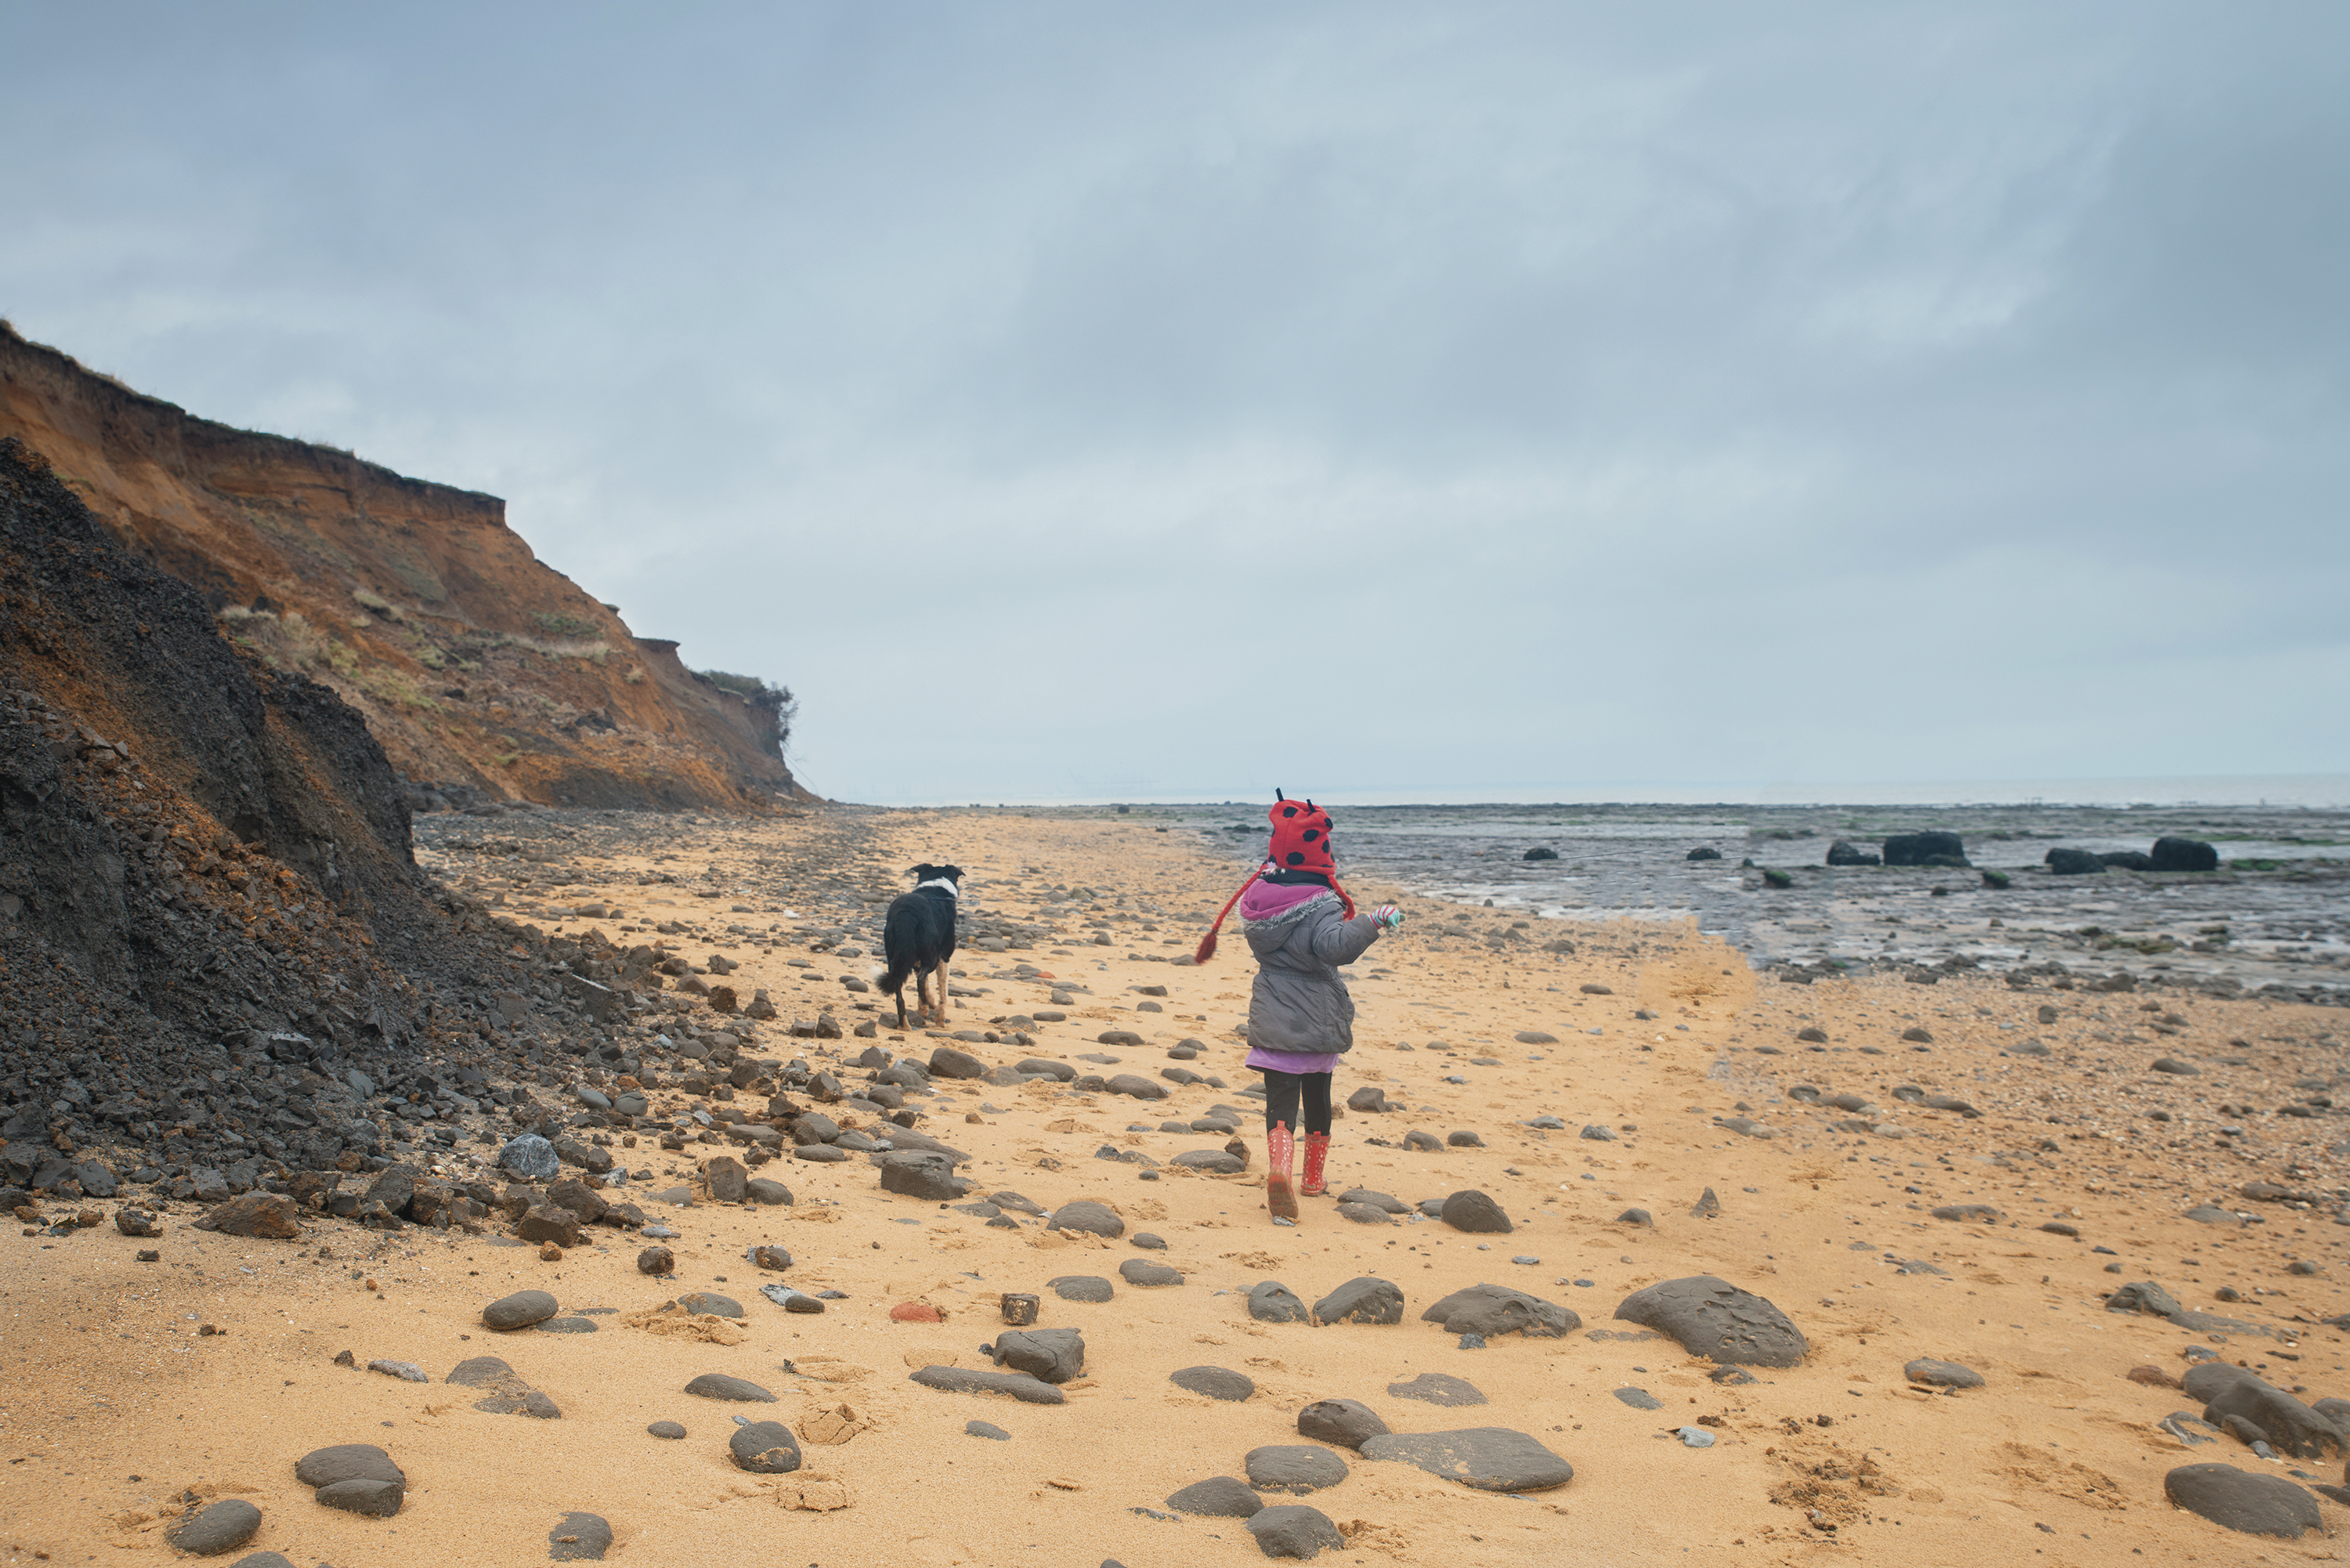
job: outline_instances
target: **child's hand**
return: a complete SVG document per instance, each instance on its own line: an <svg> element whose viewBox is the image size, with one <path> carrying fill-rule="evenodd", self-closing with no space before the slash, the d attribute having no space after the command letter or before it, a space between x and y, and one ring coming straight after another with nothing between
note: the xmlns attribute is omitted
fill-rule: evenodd
<svg viewBox="0 0 2350 1568"><path fill-rule="evenodd" d="M1383 904L1372 909L1371 914L1383 931L1397 929L1404 922L1404 914L1399 908L1391 904Z"/></svg>

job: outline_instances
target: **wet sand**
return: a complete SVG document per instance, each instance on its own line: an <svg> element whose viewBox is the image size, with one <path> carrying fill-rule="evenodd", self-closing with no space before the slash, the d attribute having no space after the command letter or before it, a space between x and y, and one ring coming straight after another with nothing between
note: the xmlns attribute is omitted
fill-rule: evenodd
<svg viewBox="0 0 2350 1568"><path fill-rule="evenodd" d="M1175 1514L1167 1496L1297 1436L1297 1410L1317 1398L1360 1399L1402 1433L1498 1426L1532 1436L1575 1467L1564 1487L1501 1496L1347 1451L1344 1482L1302 1498L1343 1529L1351 1558L1409 1563L1809 1562L1835 1551L1928 1563L2283 1562L2329 1548L2236 1535L2165 1503L2163 1472L2201 1459L2335 1482L2341 1459L2264 1461L2228 1437L2191 1448L2157 1425L2194 1400L2124 1376L2142 1364L2178 1376L2199 1346L2315 1398L2350 1392L2338 1298L2345 1163L2329 1090L2341 1064L2337 1011L2161 989L2066 992L1965 975L1777 982L1689 926L1578 925L1423 901L1352 971L1360 1019L1337 1094L1377 1086L1403 1111L1346 1114L1335 1128L1329 1198L1284 1229L1263 1212L1261 1140L1238 1037L1252 967L1236 934L1206 969L1177 963L1236 881L1231 867L1143 822L962 812L880 816L852 855L814 854L826 818L579 829L597 858L537 836L538 860L462 851L421 857L453 879L531 868L510 909L606 902L598 928L624 946L658 927L696 965L721 952L780 1010L743 1054L839 1075L871 1044L920 1060L943 1043L999 1066L1034 1056L1162 1083L1155 1103L1050 1083L952 1082L904 1096L983 1194L1107 1203L1127 1227L1113 1241L882 1192L866 1158L759 1165L795 1196L790 1208L660 1201L735 1143L656 1147L655 1123L763 1102L687 1092L696 1064L652 1048L627 1196L675 1235L673 1280L637 1272L640 1235L601 1227L556 1262L485 1220L481 1231L371 1232L312 1213L290 1242L202 1233L196 1204L169 1205L158 1241L95 1230L8 1238L0 1273L10 1385L0 1408L0 1542L11 1562L162 1555L174 1499L246 1496L265 1517L249 1544L307 1565L541 1562L574 1510L610 1521L614 1560L686 1564L777 1553L789 1562L1177 1565L1259 1559L1242 1521ZM917 859L962 865L974 924L1005 947L961 954L951 1037L791 1038L827 1010L847 1027L882 1017L863 979L879 906ZM1711 1272L1771 1300L1809 1340L1804 1364L1717 1385L1711 1365L1610 1314L1642 1286ZM1087 1367L1056 1407L935 1390L908 1381L921 1366L987 1367L1003 1292L1039 1294L1042 1326L1082 1329ZM1480 1281L1523 1289L1579 1314L1579 1330L1463 1349L1423 1308ZM307 1450L378 1442L410 1477L399 1516L379 1521L321 1508L292 1474ZM1310 1303L1360 1274L1402 1288L1402 1324L1314 1325L1252 1321L1248 1289L1274 1278ZM1491 1194L1515 1224L1508 1235L1465 1234L1430 1218L1356 1224L1332 1200L1357 1185L1412 1204L1470 1189ZM561 1407L557 1421L483 1413L445 1375L487 1353ZM795 1476L748 1475L726 1453L736 1414L795 1425L806 1459ZM491 1332L481 1307L522 1288L546 1290L595 1333ZM624 1321L691 1289L733 1296L744 1320L680 1337ZM1168 1163L1225 1137L1159 1127L1238 1111L1251 1168L1221 1178ZM2104 1309L2111 1290L2144 1280L2239 1326L2214 1331ZM1468 1380L1488 1402L1447 1409L1388 1391L1429 1371ZM1903 1366L1923 1355L1969 1366L1986 1386L1949 1394L1909 1384ZM1253 1378L1248 1400L1211 1401L1167 1380L1201 1364ZM640 1023L676 1041L722 1022L663 992ZM708 1371L749 1378L778 1403L740 1407L681 1392ZM762 1282L843 1293L822 1315L789 1314L757 1293ZM1064 1302L1046 1282L1076 1274L1111 1280L1109 1303ZM477 1179L494 1142L414 1158ZM1131 1258L1172 1265L1181 1284L1138 1288L1118 1274ZM1412 1131L1476 1134L1484 1147L1401 1147ZM554 1054L541 1099L564 1098L578 1062ZM420 1364L426 1385L363 1370L375 1358ZM794 1254L780 1275L744 1260L757 1243ZM1931 1210L1988 1204L1997 1218L1953 1222ZM1672 1429L1703 1422L1715 1445L1686 1448ZM1021 1044L1007 1022L1057 1010ZM894 1321L906 1303L936 1308L941 1323Z"/></svg>

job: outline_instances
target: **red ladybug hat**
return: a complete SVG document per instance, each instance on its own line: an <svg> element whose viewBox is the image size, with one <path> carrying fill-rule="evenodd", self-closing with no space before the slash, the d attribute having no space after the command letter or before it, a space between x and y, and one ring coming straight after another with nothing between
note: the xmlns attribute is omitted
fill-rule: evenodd
<svg viewBox="0 0 2350 1568"><path fill-rule="evenodd" d="M1326 812L1307 801L1293 803L1277 798L1277 804L1268 814L1273 828L1269 860L1276 869L1314 871L1327 874L1336 868L1328 844L1332 822Z"/></svg>
<svg viewBox="0 0 2350 1568"><path fill-rule="evenodd" d="M1350 897L1335 877L1335 863L1329 846L1332 823L1328 814L1309 801L1290 802L1276 789L1276 805L1267 812L1273 831L1267 857L1225 904L1195 951L1195 962L1204 964L1215 954L1220 925L1250 886L1270 872L1300 871L1316 874L1325 878L1338 897L1347 918L1353 919L1357 912Z"/></svg>

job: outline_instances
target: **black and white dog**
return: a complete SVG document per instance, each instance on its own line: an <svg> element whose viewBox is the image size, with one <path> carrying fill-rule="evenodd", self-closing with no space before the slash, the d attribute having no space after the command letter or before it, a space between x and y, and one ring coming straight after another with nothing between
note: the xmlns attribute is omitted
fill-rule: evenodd
<svg viewBox="0 0 2350 1568"><path fill-rule="evenodd" d="M947 1023L948 963L956 947L956 912L962 867L921 863L910 869L916 881L915 890L894 898L887 911L882 940L887 968L877 979L880 992L897 998L897 1028L909 1027L902 989L910 974L916 976L919 1017L927 1013L939 1027ZM935 1003L929 992L929 980L934 972L938 982Z"/></svg>

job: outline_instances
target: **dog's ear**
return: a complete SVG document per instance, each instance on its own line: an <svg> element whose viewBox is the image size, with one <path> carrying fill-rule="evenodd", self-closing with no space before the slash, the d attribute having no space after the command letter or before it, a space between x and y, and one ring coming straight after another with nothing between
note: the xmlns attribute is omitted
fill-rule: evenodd
<svg viewBox="0 0 2350 1568"><path fill-rule="evenodd" d="M958 884L964 873L961 867L951 865L932 867L934 873Z"/></svg>
<svg viewBox="0 0 2350 1568"><path fill-rule="evenodd" d="M919 880L926 879L932 867L925 863L910 867L906 874Z"/></svg>

